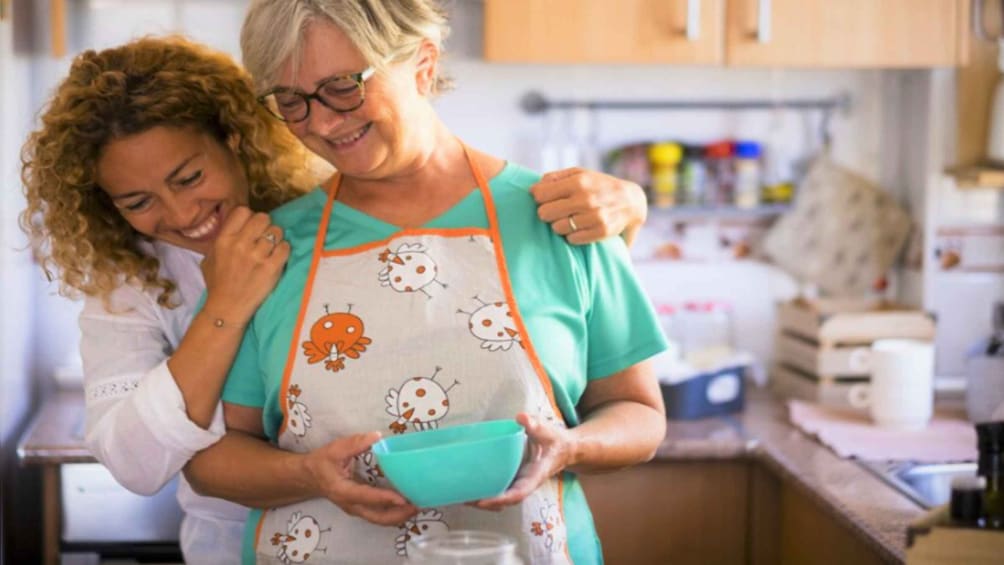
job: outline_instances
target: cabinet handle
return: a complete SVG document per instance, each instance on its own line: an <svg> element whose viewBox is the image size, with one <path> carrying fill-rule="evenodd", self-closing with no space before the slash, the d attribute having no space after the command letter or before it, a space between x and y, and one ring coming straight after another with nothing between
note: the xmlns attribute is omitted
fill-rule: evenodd
<svg viewBox="0 0 1004 565"><path fill-rule="evenodd" d="M687 0L686 29L686 37L688 41L698 41L700 33L700 12L701 0Z"/></svg>
<svg viewBox="0 0 1004 565"><path fill-rule="evenodd" d="M771 38L771 19L772 9L771 0L757 0L757 29L754 36L757 41L762 44L770 43Z"/></svg>
<svg viewBox="0 0 1004 565"><path fill-rule="evenodd" d="M984 20L984 10L985 0L973 0L971 15L971 23L973 31L977 38L983 41L992 42L997 42L999 38L1004 37L1004 27L1002 27L1002 35L997 37L992 37L987 32ZM1004 26L1004 0L1001 3L1001 12L1002 26Z"/></svg>

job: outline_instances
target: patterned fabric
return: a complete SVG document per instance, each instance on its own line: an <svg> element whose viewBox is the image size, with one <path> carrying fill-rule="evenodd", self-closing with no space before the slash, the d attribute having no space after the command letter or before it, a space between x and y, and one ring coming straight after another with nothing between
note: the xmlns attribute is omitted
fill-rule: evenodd
<svg viewBox="0 0 1004 565"><path fill-rule="evenodd" d="M782 217L769 232L764 243L765 250L772 260L799 279L818 285L822 291L833 296L859 296L872 290L889 270L904 244L911 228L909 216L888 193L861 177L837 165L823 156L814 163L800 188L794 210Z"/></svg>
<svg viewBox="0 0 1004 565"><path fill-rule="evenodd" d="M316 278L313 287L326 294L306 309L301 323L297 323L303 289L309 279L310 254L326 196L318 191L280 209L273 216L294 248L285 276L254 318L224 391L225 401L264 408L266 433L294 447L325 439L318 431L334 423L352 431L408 432L491 417L510 417L521 409L548 411L548 404L525 396L531 387L497 384L486 393L478 373L497 374L496 367L484 372L485 362L457 361L467 359L526 360L531 337L546 378L522 368L513 373L536 381L538 388L551 388L559 410L549 409L556 421L579 422L574 407L589 379L605 377L662 351L665 344L648 303L634 279L623 243L616 238L598 245L571 247L536 218L534 203L527 189L538 177L510 164L492 182L490 196L498 210L501 238L491 236L485 211L487 193L477 191L416 233L408 233L338 203L326 221L325 258L345 263ZM566 520L569 551L577 564L601 561L591 517L576 479L566 473L558 500L542 501L522 515L527 521L521 537L538 539L543 552L561 551L560 520ZM478 281L485 268L466 268L469 261L491 264L495 239L501 239L513 292L527 332L491 334L484 330L513 311L497 278L490 286ZM296 375L316 375L314 381L348 387L364 368L381 365L385 370L366 372L375 392L341 390L338 398L353 398L352 407L315 408L312 394ZM441 325L422 332L397 356L384 355L392 319L401 328L407 316L423 318L432 311ZM453 508L428 509L392 538L395 560L407 546L409 532L440 528L448 523L471 527L478 523L457 522ZM310 508L293 508L261 529L259 540L281 544L288 529L307 516L317 518ZM359 475L372 483L381 480L370 457L360 460ZM285 362L291 355L305 368L284 382ZM342 413L358 408L365 403L369 427ZM431 398L448 401L448 411L432 408ZM311 561L330 555L332 545L324 543L325 552L311 554ZM254 516L246 531L252 539L258 523ZM376 308L363 299L370 293L377 298ZM408 276L398 276L405 265L411 265ZM318 532L330 527L318 519Z"/></svg>

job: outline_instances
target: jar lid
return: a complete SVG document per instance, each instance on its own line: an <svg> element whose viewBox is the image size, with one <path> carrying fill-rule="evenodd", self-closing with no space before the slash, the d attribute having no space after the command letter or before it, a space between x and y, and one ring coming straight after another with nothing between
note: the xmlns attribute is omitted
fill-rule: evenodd
<svg viewBox="0 0 1004 565"><path fill-rule="evenodd" d="M760 144L752 141L740 141L735 144L735 155L740 158L753 159L759 158L762 152Z"/></svg>
<svg viewBox="0 0 1004 565"><path fill-rule="evenodd" d="M649 159L653 162L659 164L673 164L677 163L681 160L683 153L682 147L676 143L655 143L649 147L648 152Z"/></svg>
<svg viewBox="0 0 1004 565"><path fill-rule="evenodd" d="M708 145L705 149L706 156L712 158L727 158L733 156L733 143L730 141L722 141Z"/></svg>

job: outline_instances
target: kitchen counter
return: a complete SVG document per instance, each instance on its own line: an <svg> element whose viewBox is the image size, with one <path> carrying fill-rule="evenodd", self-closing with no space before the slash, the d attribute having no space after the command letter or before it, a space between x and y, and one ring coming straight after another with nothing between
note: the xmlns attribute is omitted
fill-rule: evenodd
<svg viewBox="0 0 1004 565"><path fill-rule="evenodd" d="M885 562L902 563L905 558L907 525L924 514L925 510L866 470L853 460L843 459L814 439L794 428L788 419L784 401L775 398L765 390L748 387L745 411L737 415L690 421L669 421L666 438L657 451L656 460L671 461L730 459L749 459L763 464L783 481L790 482L805 493L872 548Z"/></svg>
<svg viewBox="0 0 1004 565"><path fill-rule="evenodd" d="M23 464L31 464L56 465L66 463L91 463L96 461L84 444L84 405L83 392L79 390L64 390L60 389L46 399L40 411L35 417L18 446L18 455Z"/></svg>
<svg viewBox="0 0 1004 565"><path fill-rule="evenodd" d="M796 429L789 423L784 402L773 397L765 390L749 387L745 409L741 414L690 421L669 421L665 439L657 451L656 461L749 460L760 463L784 481L796 486L871 547L886 562L902 562L905 557L907 525L925 513L923 509L851 460L843 459L815 440ZM83 392L60 390L47 400L18 447L18 454L23 462L42 465L53 472L47 472L46 498L48 536L57 536L58 475L55 471L62 463L95 462L83 443Z"/></svg>

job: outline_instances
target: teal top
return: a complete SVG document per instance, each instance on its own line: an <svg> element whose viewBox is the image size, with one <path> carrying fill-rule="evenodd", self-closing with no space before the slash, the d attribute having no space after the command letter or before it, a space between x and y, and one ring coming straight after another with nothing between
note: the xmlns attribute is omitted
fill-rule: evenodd
<svg viewBox="0 0 1004 565"><path fill-rule="evenodd" d="M539 180L539 174L509 163L488 183L497 211L503 249L515 298L533 345L551 381L558 406L570 427L579 424L577 405L589 380L605 378L662 352L667 346L651 304L636 280L624 242L618 236L590 245L572 246L539 219L529 187ZM262 408L265 433L275 442L282 420L280 406L282 377L311 263L314 244L327 196L323 190L317 189L271 212L274 223L282 228L293 249L283 277L253 317L230 372L222 395L225 402ZM582 490L573 473L565 473L563 502L570 552L576 564L602 562L599 543ZM331 212L324 250L350 248L391 237L400 229L336 201ZM455 206L426 224L425 228L489 228L482 193L475 189ZM253 534L260 512L250 514L245 539L245 559L253 554Z"/></svg>

